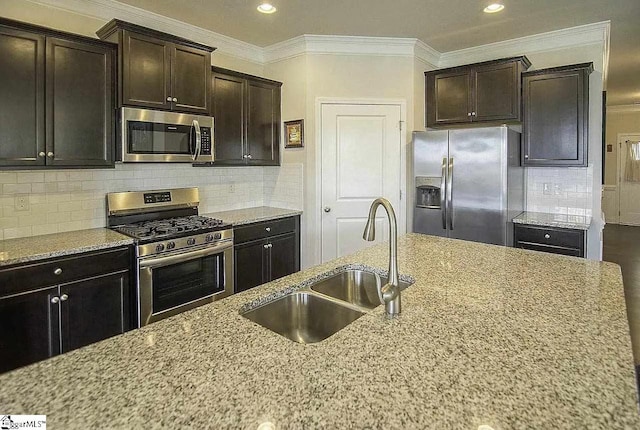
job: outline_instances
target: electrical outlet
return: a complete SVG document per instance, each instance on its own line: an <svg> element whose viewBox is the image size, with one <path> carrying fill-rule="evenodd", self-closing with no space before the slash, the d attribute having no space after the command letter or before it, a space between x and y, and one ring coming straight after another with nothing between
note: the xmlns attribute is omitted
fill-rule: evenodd
<svg viewBox="0 0 640 430"><path fill-rule="evenodd" d="M548 183L543 183L543 194L545 195L549 195L553 194L552 189L552 184Z"/></svg>
<svg viewBox="0 0 640 430"><path fill-rule="evenodd" d="M562 184L558 183L555 183L554 186L554 194L556 195L560 195L562 192Z"/></svg>
<svg viewBox="0 0 640 430"><path fill-rule="evenodd" d="M29 202L29 196L27 195L17 195L14 200L15 208L16 211L28 211L30 207Z"/></svg>
<svg viewBox="0 0 640 430"><path fill-rule="evenodd" d="M229 189L229 193L235 193L236 191L235 185L234 183L230 183L229 186L228 191Z"/></svg>

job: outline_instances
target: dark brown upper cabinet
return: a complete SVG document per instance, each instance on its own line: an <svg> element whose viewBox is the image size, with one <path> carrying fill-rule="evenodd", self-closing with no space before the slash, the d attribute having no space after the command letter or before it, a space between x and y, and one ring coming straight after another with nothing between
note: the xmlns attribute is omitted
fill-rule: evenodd
<svg viewBox="0 0 640 430"><path fill-rule="evenodd" d="M517 122L521 120L520 98L521 90L521 74L530 67L531 63L525 56L517 57L451 68L425 72L426 110L426 127L437 127L475 123L506 122Z"/></svg>
<svg viewBox="0 0 640 430"><path fill-rule="evenodd" d="M593 63L585 63L528 72L523 74L523 106L524 114L522 163L526 166L587 166L588 160L589 94L589 76L593 70Z"/></svg>
<svg viewBox="0 0 640 430"><path fill-rule="evenodd" d="M280 131L281 83L224 69L212 67L212 112L215 123L215 160L213 165L280 165L279 151Z"/></svg>
<svg viewBox="0 0 640 430"><path fill-rule="evenodd" d="M101 39L117 42L121 49L119 58L120 78L118 83L120 99L119 106L132 106L204 114L210 114L210 105L211 53L214 48L151 29L114 19L96 32Z"/></svg>
<svg viewBox="0 0 640 430"><path fill-rule="evenodd" d="M114 109L115 45L97 40L10 20L0 19L0 90L5 100L0 106L0 166L23 168L30 167L113 167L115 118Z"/></svg>

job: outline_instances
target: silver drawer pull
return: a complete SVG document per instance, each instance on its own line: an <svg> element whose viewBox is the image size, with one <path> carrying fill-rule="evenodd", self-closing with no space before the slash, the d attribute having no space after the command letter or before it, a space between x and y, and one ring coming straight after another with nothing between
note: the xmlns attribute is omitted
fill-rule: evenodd
<svg viewBox="0 0 640 430"><path fill-rule="evenodd" d="M265 231L270 232L271 230L271 228L270 227L266 227L265 230Z"/></svg>
<svg viewBox="0 0 640 430"><path fill-rule="evenodd" d="M70 297L66 294L62 294L60 297L60 301L65 301Z"/></svg>
<svg viewBox="0 0 640 430"><path fill-rule="evenodd" d="M56 268L53 273L56 275L61 275L63 271L61 268Z"/></svg>
<svg viewBox="0 0 640 430"><path fill-rule="evenodd" d="M268 249L269 248L269 244L267 244L263 245L264 250L265 249Z"/></svg>
<svg viewBox="0 0 640 430"><path fill-rule="evenodd" d="M550 239L551 236L549 234L545 234L544 237L546 239Z"/></svg>
<svg viewBox="0 0 640 430"><path fill-rule="evenodd" d="M56 296L51 298L51 303L55 304L59 303L60 299L60 298Z"/></svg>

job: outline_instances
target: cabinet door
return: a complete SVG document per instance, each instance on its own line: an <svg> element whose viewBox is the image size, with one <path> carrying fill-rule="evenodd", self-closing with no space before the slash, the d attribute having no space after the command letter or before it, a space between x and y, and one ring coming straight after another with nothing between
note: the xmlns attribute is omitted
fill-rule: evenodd
<svg viewBox="0 0 640 430"><path fill-rule="evenodd" d="M45 84L45 37L0 26L0 92L2 99L0 106L0 166L39 166L45 164L44 152L45 144L44 94Z"/></svg>
<svg viewBox="0 0 640 430"><path fill-rule="evenodd" d="M562 72L525 76L523 80L524 119L523 130L524 151L522 163L526 166L587 166L588 100L588 75L580 69Z"/></svg>
<svg viewBox="0 0 640 430"><path fill-rule="evenodd" d="M299 270L298 247L297 235L295 233L274 237L269 239L269 254L270 266L269 281L277 279L295 272Z"/></svg>
<svg viewBox="0 0 640 430"><path fill-rule="evenodd" d="M520 92L519 63L514 62L503 64L496 64L474 67L471 74L474 87L474 94L472 114L472 121L518 120L520 116L520 109L519 98Z"/></svg>
<svg viewBox="0 0 640 430"><path fill-rule="evenodd" d="M280 87L272 84L248 80L247 87L247 147L246 152L248 159L248 164L271 165L279 165L280 105Z"/></svg>
<svg viewBox="0 0 640 430"><path fill-rule="evenodd" d="M212 77L212 112L214 119L214 136L215 164L245 164L244 154L245 128L245 111L246 89L245 79L229 75L214 73Z"/></svg>
<svg viewBox="0 0 640 430"><path fill-rule="evenodd" d="M209 101L209 92L211 69L211 54L207 51L179 45L173 45L171 67L172 85L171 96L177 100L173 102L173 110L198 113L208 115L210 110Z"/></svg>
<svg viewBox="0 0 640 430"><path fill-rule="evenodd" d="M114 50L108 47L86 44L53 38L47 38L46 77L46 114L47 126L46 137L47 165L66 166L113 166L114 137L113 62Z"/></svg>
<svg viewBox="0 0 640 430"><path fill-rule="evenodd" d="M54 287L0 299L0 373L39 361L60 353L60 347L58 323L59 319L59 305L50 303L52 299L57 296L58 287Z"/></svg>
<svg viewBox="0 0 640 430"><path fill-rule="evenodd" d="M234 246L235 276L235 293L247 290L267 282L268 278L267 261L266 242L262 241L257 241Z"/></svg>
<svg viewBox="0 0 640 430"><path fill-rule="evenodd" d="M62 351L66 352L122 333L128 329L129 319L129 275L127 271L80 281L60 286L62 345Z"/></svg>
<svg viewBox="0 0 640 430"><path fill-rule="evenodd" d="M428 74L426 86L427 96L427 104L426 108L427 114L427 126L443 125L453 123L463 123L471 121L470 99L471 91L471 85L469 69L465 68L460 70L445 73L435 74Z"/></svg>
<svg viewBox="0 0 640 430"><path fill-rule="evenodd" d="M127 105L154 108L171 109L171 82L170 71L171 43L124 30L122 47L123 51L122 66L122 104Z"/></svg>

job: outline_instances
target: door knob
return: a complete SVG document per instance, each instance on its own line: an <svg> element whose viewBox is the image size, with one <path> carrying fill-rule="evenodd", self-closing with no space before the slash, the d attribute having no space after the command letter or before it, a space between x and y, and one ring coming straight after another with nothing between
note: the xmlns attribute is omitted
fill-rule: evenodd
<svg viewBox="0 0 640 430"><path fill-rule="evenodd" d="M324 212L329 213L331 210L331 208L329 207L325 207L324 210Z"/></svg>

